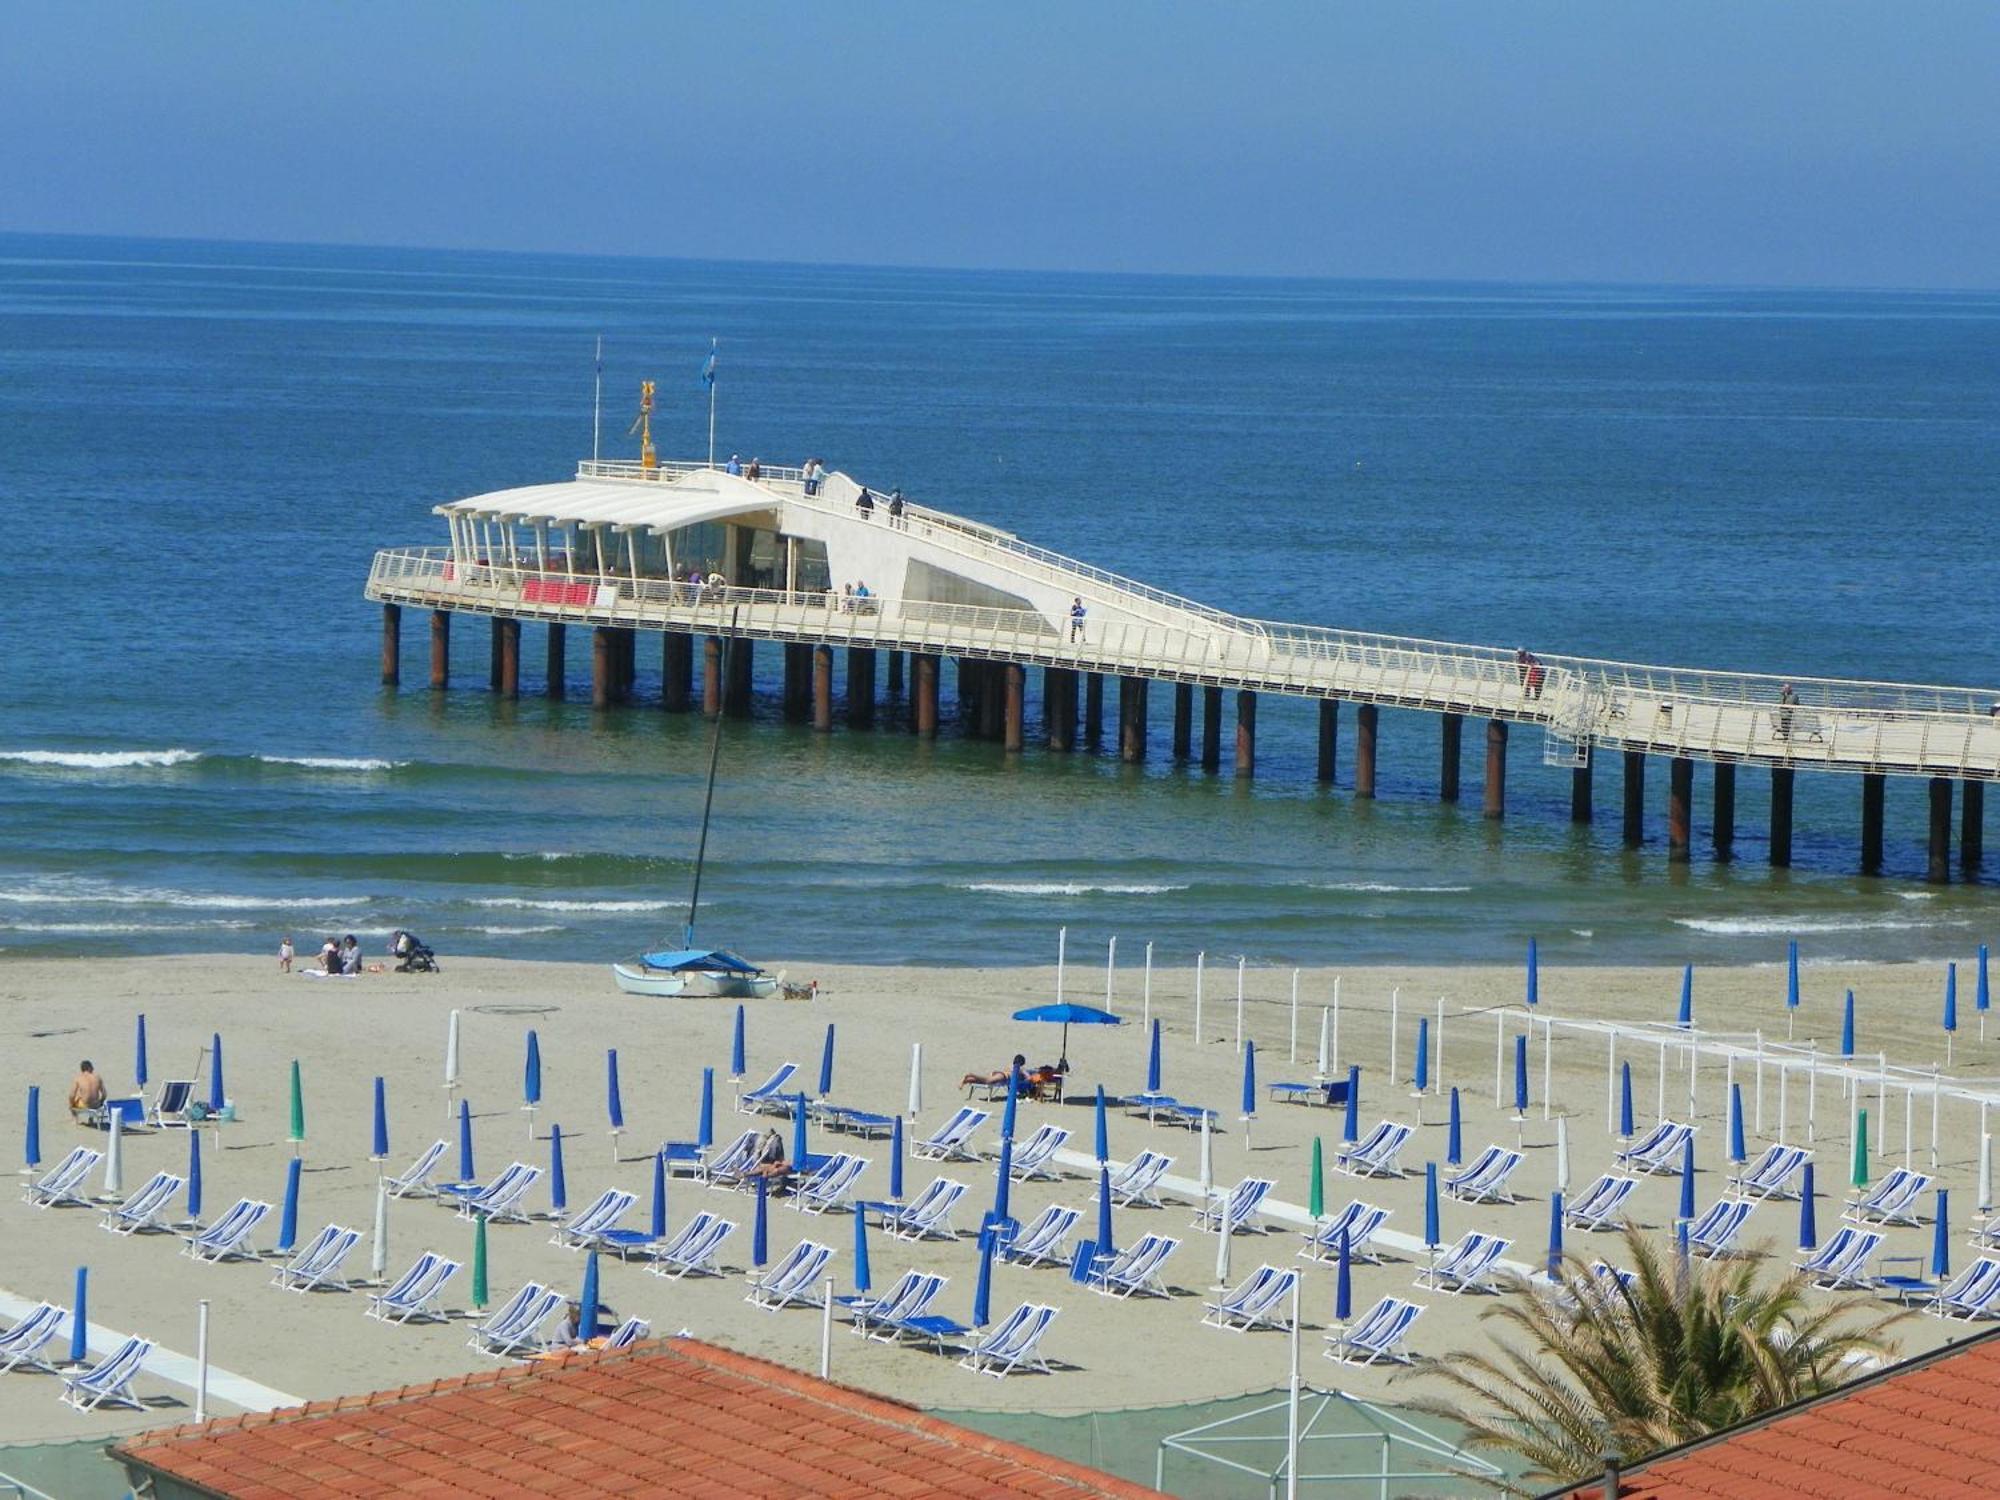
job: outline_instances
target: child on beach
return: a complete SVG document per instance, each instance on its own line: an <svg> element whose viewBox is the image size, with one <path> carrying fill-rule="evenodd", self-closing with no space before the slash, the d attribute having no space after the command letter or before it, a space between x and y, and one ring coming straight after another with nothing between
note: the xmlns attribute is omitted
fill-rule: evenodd
<svg viewBox="0 0 2000 1500"><path fill-rule="evenodd" d="M294 949L292 937L286 934L281 940L278 956L280 972L288 974L292 971L294 956Z"/></svg>

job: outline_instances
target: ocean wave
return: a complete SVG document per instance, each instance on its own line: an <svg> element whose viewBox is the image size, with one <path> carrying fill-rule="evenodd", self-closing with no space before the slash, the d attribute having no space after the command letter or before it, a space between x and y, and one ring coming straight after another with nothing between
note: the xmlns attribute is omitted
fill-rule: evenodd
<svg viewBox="0 0 2000 1500"><path fill-rule="evenodd" d="M360 772L373 772L394 770L410 764L405 761L367 757L339 757L259 755L254 758L264 764L292 766L314 770Z"/></svg>
<svg viewBox="0 0 2000 1500"><path fill-rule="evenodd" d="M481 907L559 912L646 912L676 909L685 904L679 900L631 899L609 900L539 899L517 897L479 898L470 904Z"/></svg>
<svg viewBox="0 0 2000 1500"><path fill-rule="evenodd" d="M474 925L465 930L485 935L498 936L516 936L545 934L564 930L561 924L539 924L537 925Z"/></svg>
<svg viewBox="0 0 2000 1500"><path fill-rule="evenodd" d="M88 887L68 890L27 889L0 889L0 904L51 906L159 906L189 909L248 910L290 910L352 908L365 904L366 898L326 896L304 897L270 897L215 893L193 893L159 889L135 888L92 889Z"/></svg>
<svg viewBox="0 0 2000 1500"><path fill-rule="evenodd" d="M1359 893L1402 894L1461 894L1470 892L1473 887L1466 885L1404 885L1392 883L1368 881L1349 881L1351 882L1313 883L1309 888L1317 890Z"/></svg>
<svg viewBox="0 0 2000 1500"><path fill-rule="evenodd" d="M242 930L256 925L246 921L223 919L166 924L146 923L92 922L8 923L8 931L15 933L65 934L76 933L111 934L165 933L215 929Z"/></svg>
<svg viewBox="0 0 2000 1500"><path fill-rule="evenodd" d="M554 862L580 860L599 857L587 853L575 851L550 851L506 852L501 855L502 859L508 861L523 861Z"/></svg>
<svg viewBox="0 0 2000 1500"><path fill-rule="evenodd" d="M1071 882L982 882L953 885L952 889L981 893L1027 896L1079 896L1087 894L1151 895L1189 890L1186 884L1115 883L1098 884Z"/></svg>
<svg viewBox="0 0 2000 1500"><path fill-rule="evenodd" d="M1801 917L1675 918L1675 925L1711 935L1732 936L1789 936L1875 930L1915 930L1938 926L1967 926L1970 919L1938 919L1922 920L1856 916L1852 917Z"/></svg>
<svg viewBox="0 0 2000 1500"><path fill-rule="evenodd" d="M163 750L71 751L37 750L0 751L0 762L66 769L102 770L173 767L202 759L201 752L176 748Z"/></svg>

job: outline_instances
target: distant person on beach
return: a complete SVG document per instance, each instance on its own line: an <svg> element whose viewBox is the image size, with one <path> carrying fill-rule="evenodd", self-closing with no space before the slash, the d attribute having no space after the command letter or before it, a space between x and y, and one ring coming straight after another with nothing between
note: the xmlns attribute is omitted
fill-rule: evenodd
<svg viewBox="0 0 2000 1500"><path fill-rule="evenodd" d="M746 1177L780 1180L791 1172L791 1165L787 1159L784 1141L779 1131L774 1127L767 1131L761 1141L756 1162L745 1173Z"/></svg>
<svg viewBox="0 0 2000 1500"><path fill-rule="evenodd" d="M1781 687L1778 700L1780 705L1777 715L1777 734L1780 739L1789 739L1792 729L1794 710L1799 701L1797 693L1793 684L1786 682Z"/></svg>
<svg viewBox="0 0 2000 1500"><path fill-rule="evenodd" d="M1069 612L1071 642L1075 642L1083 638L1087 611L1079 596L1073 598L1073 602Z"/></svg>
<svg viewBox="0 0 2000 1500"><path fill-rule="evenodd" d="M288 934L281 939L278 957L280 972L288 974L292 972L294 957L294 948L292 938Z"/></svg>
<svg viewBox="0 0 2000 1500"><path fill-rule="evenodd" d="M734 476L739 476L743 473L739 456L733 453L725 466L725 472Z"/></svg>
<svg viewBox="0 0 2000 1500"><path fill-rule="evenodd" d="M320 951L320 965L323 972L330 976L339 974L341 970L340 950L336 940L330 937L324 943Z"/></svg>
<svg viewBox="0 0 2000 1500"><path fill-rule="evenodd" d="M75 1120L81 1123L92 1123L105 1104L106 1089L92 1062L86 1059L79 1063L79 1072L73 1080L69 1095L69 1107Z"/></svg>
<svg viewBox="0 0 2000 1500"><path fill-rule="evenodd" d="M342 947L340 972L350 975L358 975L363 972L363 960L358 941L352 933L345 937Z"/></svg>
<svg viewBox="0 0 2000 1500"><path fill-rule="evenodd" d="M961 1080L961 1086L969 1089L976 1086L985 1087L999 1087L1011 1084L1017 1094L1029 1092L1030 1085L1023 1054L1016 1054L1013 1058L1010 1068L989 1073L967 1073Z"/></svg>

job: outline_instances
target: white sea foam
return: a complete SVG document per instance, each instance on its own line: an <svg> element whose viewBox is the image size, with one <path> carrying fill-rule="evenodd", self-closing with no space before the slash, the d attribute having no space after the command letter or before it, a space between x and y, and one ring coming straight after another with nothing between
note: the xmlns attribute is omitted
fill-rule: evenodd
<svg viewBox="0 0 2000 1500"><path fill-rule="evenodd" d="M1594 929L1570 929L1572 935L1585 940L1589 940L1594 938Z"/></svg>
<svg viewBox="0 0 2000 1500"><path fill-rule="evenodd" d="M363 757L350 758L334 757L258 755L256 759L267 764L295 766L315 770L357 772L372 772L394 770L409 763L405 761Z"/></svg>
<svg viewBox="0 0 2000 1500"><path fill-rule="evenodd" d="M544 850L540 851L503 853L502 858L511 861L531 861L554 862L589 858L593 856L581 852Z"/></svg>
<svg viewBox="0 0 2000 1500"><path fill-rule="evenodd" d="M1473 887L1465 885L1404 885L1392 883L1368 881L1350 881L1350 882L1316 883L1309 888L1320 890L1365 893L1454 894L1469 893Z"/></svg>
<svg viewBox="0 0 2000 1500"><path fill-rule="evenodd" d="M677 900L607 900L539 899L504 897L476 899L472 904L483 907L558 912L648 912L675 909L685 904Z"/></svg>
<svg viewBox="0 0 2000 1500"><path fill-rule="evenodd" d="M1915 930L1938 926L1967 926L1970 922L1964 919L1928 920L1910 920L1875 917L1677 918L1675 924L1702 933L1726 936L1789 936L1875 930Z"/></svg>
<svg viewBox="0 0 2000 1500"><path fill-rule="evenodd" d="M564 930L560 924L542 924L540 925L477 925L467 929L484 935L499 936L512 936L544 934Z"/></svg>
<svg viewBox="0 0 2000 1500"><path fill-rule="evenodd" d="M67 769L90 770L105 770L172 767L202 759L201 752L176 748L163 750L78 751L28 750L0 751L0 762Z"/></svg>
<svg viewBox="0 0 2000 1500"><path fill-rule="evenodd" d="M1170 893L1190 889L1186 884L1100 884L1053 882L984 882L957 885L952 888L973 892L1022 896L1079 896L1087 894L1149 895Z"/></svg>
<svg viewBox="0 0 2000 1500"><path fill-rule="evenodd" d="M168 924L103 922L10 923L7 930L16 933L64 934L69 933L120 934L186 932L198 929L244 929L254 925L245 921L220 919L215 920Z"/></svg>
<svg viewBox="0 0 2000 1500"><path fill-rule="evenodd" d="M96 888L84 886L63 890L37 888L0 889L0 903L49 906L159 906L189 909L248 910L279 910L351 908L364 903L365 898L341 897L272 897L214 893L192 893L160 889L134 888Z"/></svg>

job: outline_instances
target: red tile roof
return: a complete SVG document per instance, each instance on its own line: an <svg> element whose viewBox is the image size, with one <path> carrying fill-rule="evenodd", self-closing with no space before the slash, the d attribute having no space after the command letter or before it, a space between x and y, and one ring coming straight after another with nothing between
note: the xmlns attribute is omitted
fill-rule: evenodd
<svg viewBox="0 0 2000 1500"><path fill-rule="evenodd" d="M1980 1500L2000 1491L2000 1329L1886 1369L1837 1391L1675 1449L1623 1472L1619 1500L1891 1500L1895 1497L1923 1497L1927 1500ZM1575 1500L1604 1500L1600 1481L1558 1492Z"/></svg>
<svg viewBox="0 0 2000 1500"><path fill-rule="evenodd" d="M232 1500L358 1500L380 1496L561 1496L612 1494L628 1497L835 1496L1141 1497L1152 1490L931 1418L908 1406L689 1339L669 1339L608 1353L585 1353L368 1395L143 1434L114 1445L114 1457Z"/></svg>

